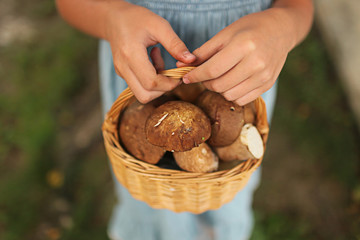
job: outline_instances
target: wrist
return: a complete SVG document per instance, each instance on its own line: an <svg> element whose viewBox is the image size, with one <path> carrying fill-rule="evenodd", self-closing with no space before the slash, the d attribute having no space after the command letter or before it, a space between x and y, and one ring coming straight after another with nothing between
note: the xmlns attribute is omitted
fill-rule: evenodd
<svg viewBox="0 0 360 240"><path fill-rule="evenodd" d="M124 12L132 4L125 1L113 0L106 0L104 15L102 23L102 33L103 39L108 40L106 41L111 41L113 33L114 33L114 28L118 30L116 26L119 24L119 17L122 17Z"/></svg>
<svg viewBox="0 0 360 240"><path fill-rule="evenodd" d="M288 31L290 38L292 42L292 49L301 42L306 37L310 30L312 25L314 8L313 7L312 0L290 0L292 1L284 0L276 0L273 5L269 10L274 12L282 19L280 22L281 26Z"/></svg>
<svg viewBox="0 0 360 240"><path fill-rule="evenodd" d="M284 39L285 47L290 51L298 44L299 40L299 35L296 23L291 13L287 10L280 8L271 8L265 11L271 12L271 15L274 20L274 24L276 24L278 29L279 29L279 33L282 39Z"/></svg>

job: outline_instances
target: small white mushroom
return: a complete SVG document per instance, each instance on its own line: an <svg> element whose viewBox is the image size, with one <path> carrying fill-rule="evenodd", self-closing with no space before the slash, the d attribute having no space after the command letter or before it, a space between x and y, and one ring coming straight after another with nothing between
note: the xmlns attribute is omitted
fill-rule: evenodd
<svg viewBox="0 0 360 240"><path fill-rule="evenodd" d="M206 143L201 143L198 147L194 147L194 148L188 151L182 152L175 152L173 153L175 160L179 167L187 171L192 172L212 172L217 170L219 163L218 158L211 149Z"/></svg>

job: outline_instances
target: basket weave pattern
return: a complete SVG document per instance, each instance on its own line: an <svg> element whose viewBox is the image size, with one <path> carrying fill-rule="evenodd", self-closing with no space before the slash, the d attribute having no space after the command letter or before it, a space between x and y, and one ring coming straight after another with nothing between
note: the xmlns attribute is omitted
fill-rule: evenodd
<svg viewBox="0 0 360 240"><path fill-rule="evenodd" d="M250 159L229 170L218 171L211 173L192 173L178 170L164 169L154 165L136 159L125 151L119 142L118 130L119 114L135 99L130 89L126 89L119 96L106 116L102 128L105 147L113 168L115 175L119 181L130 193L135 198L145 202L154 208L171 210L175 212L182 212L186 211L194 213L201 213L208 210L218 209L224 204L232 200L238 191L242 189L247 183L252 173L261 163L262 159ZM265 104L262 98L260 97L254 101L257 110L256 125L263 138L265 146L267 139L269 129L266 114ZM162 72L163 75L177 79L181 79L183 75L192 69L192 67L181 68L168 70Z"/></svg>

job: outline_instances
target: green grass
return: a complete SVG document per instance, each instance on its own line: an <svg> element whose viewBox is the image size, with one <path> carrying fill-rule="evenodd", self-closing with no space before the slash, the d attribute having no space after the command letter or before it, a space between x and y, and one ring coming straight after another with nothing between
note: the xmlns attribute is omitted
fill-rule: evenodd
<svg viewBox="0 0 360 240"><path fill-rule="evenodd" d="M266 214L259 212L255 212L256 223L255 228L252 235L252 240L271 240L275 239L294 240L301 240L305 239L309 240L313 240L317 239L310 235L311 227L307 222L301 221L294 221L294 216L287 216L281 213L277 214Z"/></svg>
<svg viewBox="0 0 360 240"><path fill-rule="evenodd" d="M303 44L297 48L291 53L280 77L279 92L279 97L274 121L278 121L279 125L283 126L284 131L290 134L294 139L298 147L305 156L319 163L340 180L349 187L354 187L358 181L358 173L360 156L359 149L359 132L356 126L354 118L348 106L342 86L326 53L324 45L314 31Z"/></svg>
<svg viewBox="0 0 360 240"><path fill-rule="evenodd" d="M48 205L57 193L58 190L51 187L46 179L48 172L57 167L55 138L59 127L58 115L64 108L69 107L72 97L79 92L85 82L89 62L93 62L96 57L96 41L77 32L52 17L43 20L50 21L48 26L44 28L35 41L24 44L16 44L0 49L0 80L0 181L0 238L6 240L26 239L26 236L33 235L35 230L43 219ZM49 8L49 2L43 1L45 5Z"/></svg>
<svg viewBox="0 0 360 240"><path fill-rule="evenodd" d="M72 203L73 210L71 216L73 220L73 226L67 229L63 229L62 235L60 239L66 240L81 239L108 239L106 233L108 219L114 203L112 194L113 190L113 187L109 178L110 175L107 164L104 157L105 153L103 149L96 148L82 158L83 161L73 165L71 167L77 170L67 176L67 181L63 188L64 191L62 195L67 197Z"/></svg>

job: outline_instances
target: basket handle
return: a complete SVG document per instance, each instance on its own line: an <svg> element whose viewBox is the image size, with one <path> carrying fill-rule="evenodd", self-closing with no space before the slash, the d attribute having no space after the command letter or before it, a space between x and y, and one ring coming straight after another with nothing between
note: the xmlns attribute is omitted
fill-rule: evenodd
<svg viewBox="0 0 360 240"><path fill-rule="evenodd" d="M160 74L161 74L168 77L178 80L182 79L183 76L192 70L196 68L197 67L189 66L187 67L183 67L171 69L161 71Z"/></svg>

